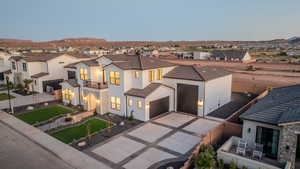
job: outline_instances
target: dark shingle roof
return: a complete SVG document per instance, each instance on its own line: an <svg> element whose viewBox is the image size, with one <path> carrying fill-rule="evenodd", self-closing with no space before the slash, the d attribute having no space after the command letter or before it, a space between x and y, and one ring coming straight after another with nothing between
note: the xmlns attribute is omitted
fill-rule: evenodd
<svg viewBox="0 0 300 169"><path fill-rule="evenodd" d="M65 82L72 86L73 87L79 87L80 86L75 79L71 79L63 81Z"/></svg>
<svg viewBox="0 0 300 169"><path fill-rule="evenodd" d="M165 67L170 67L175 66L175 64L165 61L163 61L157 58L147 57L148 56L132 55L105 55L104 57L108 58L108 59L112 60L112 64L124 70L144 70L160 68Z"/></svg>
<svg viewBox="0 0 300 169"><path fill-rule="evenodd" d="M31 76L33 78L38 78L48 75L50 73L42 72L40 73L38 73Z"/></svg>
<svg viewBox="0 0 300 169"><path fill-rule="evenodd" d="M239 117L242 119L256 121L266 123L277 125L283 123L296 122L300 121L300 85L294 85L296 86L291 86L273 89L267 96L260 100L243 114Z"/></svg>
<svg viewBox="0 0 300 169"><path fill-rule="evenodd" d="M248 51L242 50L224 50L220 51L213 51L212 54L211 58L212 57L216 58L216 57L220 58L235 59L243 59L243 58L247 52Z"/></svg>
<svg viewBox="0 0 300 169"><path fill-rule="evenodd" d="M221 77L232 74L228 71L222 68L215 67L209 66L203 66L203 67L196 65L182 65L175 68L171 71L167 73L164 77L168 78L181 79L188 80L203 81L207 81Z"/></svg>
<svg viewBox="0 0 300 169"><path fill-rule="evenodd" d="M143 89L139 89L133 88L129 90L127 92L126 91L124 95L134 96L139 97L145 98L159 87L163 84L157 83L152 83L150 84Z"/></svg>
<svg viewBox="0 0 300 169"><path fill-rule="evenodd" d="M82 63L87 65L88 66L99 66L99 64L97 60L98 59L92 59L90 60L86 60L78 62L76 63Z"/></svg>

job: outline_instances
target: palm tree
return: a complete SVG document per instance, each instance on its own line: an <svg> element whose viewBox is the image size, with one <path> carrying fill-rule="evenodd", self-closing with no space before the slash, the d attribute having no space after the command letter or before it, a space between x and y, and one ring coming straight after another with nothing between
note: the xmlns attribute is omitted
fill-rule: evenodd
<svg viewBox="0 0 300 169"><path fill-rule="evenodd" d="M29 91L29 85L34 81L30 79L25 79L23 80L25 88L25 89L28 94Z"/></svg>

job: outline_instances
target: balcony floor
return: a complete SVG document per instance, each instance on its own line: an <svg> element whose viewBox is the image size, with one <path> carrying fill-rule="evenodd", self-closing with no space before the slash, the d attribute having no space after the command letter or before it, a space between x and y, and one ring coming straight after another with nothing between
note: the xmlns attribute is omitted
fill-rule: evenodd
<svg viewBox="0 0 300 169"><path fill-rule="evenodd" d="M246 152L246 156L242 156L242 155L236 153L236 147L238 147L234 145L230 147L229 153L230 153L241 156L242 157L257 161L267 164L275 166L280 168L284 168L285 166L285 164L279 163L277 160L266 157L263 156L261 160L255 159L252 158L252 154L251 150L247 150Z"/></svg>

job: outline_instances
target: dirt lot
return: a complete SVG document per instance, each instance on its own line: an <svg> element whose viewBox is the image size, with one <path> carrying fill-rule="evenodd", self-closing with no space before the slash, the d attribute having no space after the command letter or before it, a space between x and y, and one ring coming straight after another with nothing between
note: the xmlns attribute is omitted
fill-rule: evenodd
<svg viewBox="0 0 300 169"><path fill-rule="evenodd" d="M193 60L169 59L167 61L179 64L185 64L189 65L192 64L197 64L205 66L208 65L222 67L233 72L233 92L249 92L258 94L259 93L270 87L278 87L292 85L296 84L300 84L300 65L290 64L268 63L256 63L246 64L234 62L209 61ZM251 65L258 69L255 71L247 71L247 67Z"/></svg>

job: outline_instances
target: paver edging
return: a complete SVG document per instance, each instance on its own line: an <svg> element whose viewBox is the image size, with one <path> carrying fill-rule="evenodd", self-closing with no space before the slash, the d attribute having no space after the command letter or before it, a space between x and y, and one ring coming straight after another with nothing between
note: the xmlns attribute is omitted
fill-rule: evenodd
<svg viewBox="0 0 300 169"><path fill-rule="evenodd" d="M77 123L73 124L70 124L72 125L67 127L65 126L64 126L58 130L54 132L54 131L48 134L50 134L53 138L52 134L53 134L57 132L61 131L65 129L78 126L82 124L83 124L89 120L93 119L94 118L104 121L108 123L111 123L111 126L105 128L96 132L92 133L88 136L82 137L76 140L71 141L73 142L68 143L68 145L72 145L73 144L78 143L88 138L89 137L93 136L99 133L112 128L112 127L116 126L116 124L100 118L96 116L90 116L85 118L81 121ZM66 142L65 144L67 144Z"/></svg>

